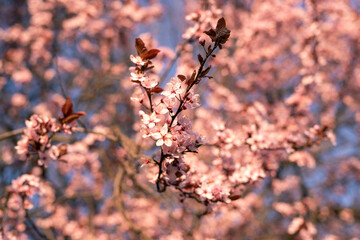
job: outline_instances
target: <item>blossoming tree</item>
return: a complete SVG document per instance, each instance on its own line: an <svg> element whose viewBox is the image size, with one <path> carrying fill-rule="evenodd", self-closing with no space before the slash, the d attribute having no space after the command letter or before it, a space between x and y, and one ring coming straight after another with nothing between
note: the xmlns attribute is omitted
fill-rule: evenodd
<svg viewBox="0 0 360 240"><path fill-rule="evenodd" d="M360 226L359 178L360 168L358 141L360 114L360 54L360 6L356 1L306 0L167 1L67 0L22 0L0 2L0 173L0 239L297 239L358 239Z"/></svg>

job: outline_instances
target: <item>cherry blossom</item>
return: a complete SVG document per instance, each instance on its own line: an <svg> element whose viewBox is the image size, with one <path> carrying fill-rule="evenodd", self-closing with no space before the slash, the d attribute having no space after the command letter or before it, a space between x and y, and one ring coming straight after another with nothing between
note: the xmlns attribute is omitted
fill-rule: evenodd
<svg viewBox="0 0 360 240"><path fill-rule="evenodd" d="M157 139L156 144L157 146L161 146L165 144L166 146L170 147L172 144L173 136L172 134L168 132L168 125L166 124L160 128L153 130L152 129L151 135L156 141Z"/></svg>
<svg viewBox="0 0 360 240"><path fill-rule="evenodd" d="M142 119L143 123L149 127L150 128L151 128L155 127L156 123L160 122L161 120L161 118L154 112L150 115L145 114L143 111L140 111L139 114Z"/></svg>
<svg viewBox="0 0 360 240"><path fill-rule="evenodd" d="M170 1L64 0L58 1L25 0L0 2L0 93L0 183L0 239L191 239L356 239L360 234L359 207L360 157L358 145L360 124L359 5L356 1L306 0L266 0L236 1L200 0Z"/></svg>
<svg viewBox="0 0 360 240"><path fill-rule="evenodd" d="M144 62L140 56L136 56L130 55L130 58L132 62L139 66L143 66L146 62L145 60Z"/></svg>

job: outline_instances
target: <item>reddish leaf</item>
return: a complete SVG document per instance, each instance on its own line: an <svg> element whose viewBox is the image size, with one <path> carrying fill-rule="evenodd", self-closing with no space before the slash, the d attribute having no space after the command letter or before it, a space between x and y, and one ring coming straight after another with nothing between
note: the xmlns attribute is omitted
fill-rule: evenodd
<svg viewBox="0 0 360 240"><path fill-rule="evenodd" d="M185 81L186 79L187 78L183 75L179 75L181 74L177 75L177 76L181 81Z"/></svg>
<svg viewBox="0 0 360 240"><path fill-rule="evenodd" d="M76 113L74 113L80 116L86 116L87 115L86 112L81 111Z"/></svg>
<svg viewBox="0 0 360 240"><path fill-rule="evenodd" d="M217 33L221 31L221 29L226 28L226 23L224 18L223 17L219 19L217 23L216 30Z"/></svg>
<svg viewBox="0 0 360 240"><path fill-rule="evenodd" d="M156 49L152 49L148 51L146 51L139 56L144 60L152 59L155 58L160 51L161 50Z"/></svg>
<svg viewBox="0 0 360 240"><path fill-rule="evenodd" d="M209 29L211 30L205 31L203 32L208 35L212 40L213 41L217 40L216 39L216 33L214 29Z"/></svg>
<svg viewBox="0 0 360 240"><path fill-rule="evenodd" d="M135 45L138 55L141 56L141 54L142 54L147 51L147 50L144 43L140 38L136 38Z"/></svg>
<svg viewBox="0 0 360 240"><path fill-rule="evenodd" d="M65 103L62 107L62 112L64 116L68 116L68 115L72 114L73 110L73 106L72 102L70 98L67 98Z"/></svg>
<svg viewBox="0 0 360 240"><path fill-rule="evenodd" d="M242 197L242 194L240 193L232 193L231 195L230 193L229 199L233 201L238 199Z"/></svg>
<svg viewBox="0 0 360 240"><path fill-rule="evenodd" d="M70 98L67 98L65 103L62 107L63 118L59 118L59 121L63 123L70 123L82 116L85 116L86 114L87 113L80 111L82 112L73 113L73 106L72 102Z"/></svg>
<svg viewBox="0 0 360 240"><path fill-rule="evenodd" d="M224 44L229 39L230 35L230 30L226 28L226 23L224 18L221 18L220 20L219 18L216 29L217 38L219 42L219 43Z"/></svg>
<svg viewBox="0 0 360 240"><path fill-rule="evenodd" d="M211 69L211 65L205 69L201 74L200 77L201 75L201 77L206 75L210 70Z"/></svg>
<svg viewBox="0 0 360 240"><path fill-rule="evenodd" d="M159 87L155 87L150 91L156 93L160 93L164 90L163 89Z"/></svg>
<svg viewBox="0 0 360 240"><path fill-rule="evenodd" d="M70 115L63 118L62 121L62 122L67 124L72 122L76 120L82 116L84 116L87 114L84 112L77 112L79 113L74 113Z"/></svg>
<svg viewBox="0 0 360 240"><path fill-rule="evenodd" d="M204 32L206 34L211 38L213 42L217 42L219 44L223 44L227 41L230 36L230 30L226 28L226 23L224 18L220 18L217 23L216 30L212 29L209 30Z"/></svg>

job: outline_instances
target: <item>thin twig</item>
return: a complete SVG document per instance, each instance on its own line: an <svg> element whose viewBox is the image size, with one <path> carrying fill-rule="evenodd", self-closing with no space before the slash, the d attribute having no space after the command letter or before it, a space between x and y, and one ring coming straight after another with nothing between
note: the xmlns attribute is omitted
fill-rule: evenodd
<svg viewBox="0 0 360 240"><path fill-rule="evenodd" d="M25 128L20 128L22 129L18 129L11 131L0 134L0 141L13 137L18 135L23 134Z"/></svg>

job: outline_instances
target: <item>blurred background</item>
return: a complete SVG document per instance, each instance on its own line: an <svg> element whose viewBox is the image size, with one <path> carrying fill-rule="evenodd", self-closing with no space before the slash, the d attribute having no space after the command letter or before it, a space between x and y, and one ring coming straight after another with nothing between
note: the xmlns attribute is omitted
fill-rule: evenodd
<svg viewBox="0 0 360 240"><path fill-rule="evenodd" d="M0 193L2 197L0 219L3 239L248 239L360 239L360 177L359 142L360 98L360 1L354 0L151 0L0 0ZM204 210L204 206L190 199L183 201L175 189L159 194L151 181L156 174L155 169L145 166L138 155L129 152L133 145L150 155L155 148L142 140L139 132L138 113L139 107L129 100L135 94L129 71L132 65L129 56L136 53L134 42L140 36L149 48L157 48L162 51L153 62L162 87L177 73L189 76L198 65L196 56L201 50L198 40L223 15L231 32L230 39L212 62L212 78L200 84L196 91L201 94L201 108L187 114L193 121L194 129L211 142L216 134L208 120L225 124L241 147L228 150L232 162L242 162L244 158L257 159L266 174L265 179L256 179L244 185L242 198L227 204L219 203L212 206L212 214ZM19 134L5 134L24 127L26 119L35 114L57 118L67 97L71 97L76 111L84 111L88 114L77 123L80 127L109 133L122 132L123 146L94 135L82 133L58 134L52 142L67 145L70 162L53 161L45 168L19 158L14 147L20 138ZM6 190L13 180L27 172L42 177L42 191L33 197L34 208L12 214L6 213ZM196 157L211 167L220 156L206 145ZM125 170L119 199L114 201L114 182L119 168ZM309 140L315 125L324 130L324 135L315 141ZM254 147L248 150L246 144Z"/></svg>

